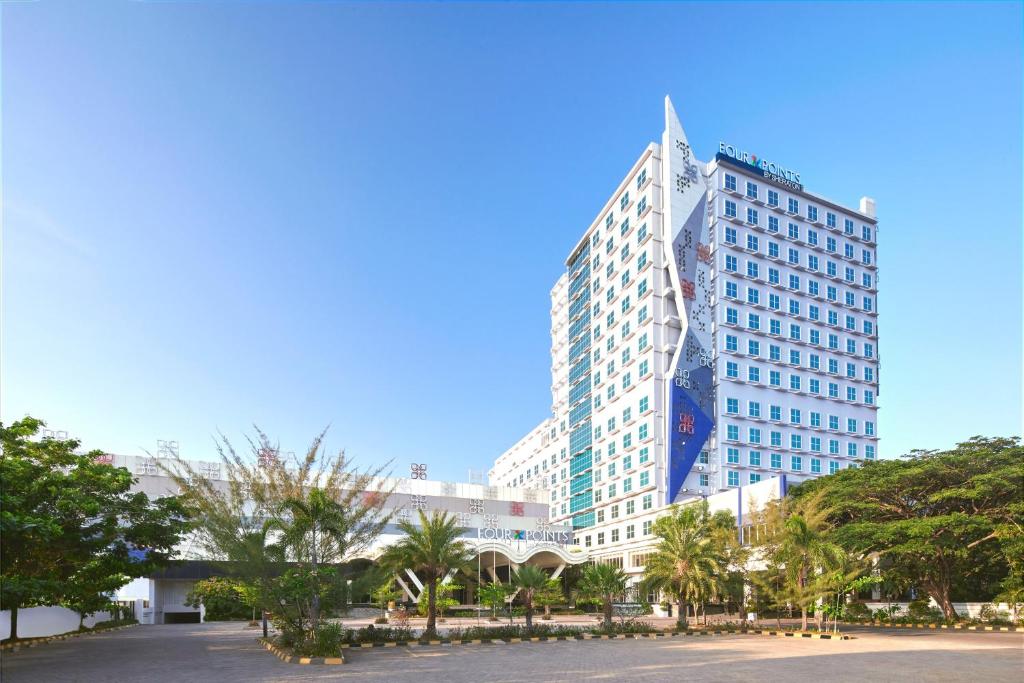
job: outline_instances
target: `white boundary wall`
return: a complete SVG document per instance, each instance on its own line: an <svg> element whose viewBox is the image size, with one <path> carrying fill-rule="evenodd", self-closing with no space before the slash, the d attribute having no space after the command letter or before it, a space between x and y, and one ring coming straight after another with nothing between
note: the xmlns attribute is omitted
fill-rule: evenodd
<svg viewBox="0 0 1024 683"><path fill-rule="evenodd" d="M57 635L77 630L79 625L79 614L67 608L58 606L24 608L18 610L18 637L23 638ZM7 639L10 635L10 624L11 614L10 610L3 610L0 614L0 639ZM99 622L113 619L108 612L103 611L86 616L83 622L85 626L90 627Z"/></svg>

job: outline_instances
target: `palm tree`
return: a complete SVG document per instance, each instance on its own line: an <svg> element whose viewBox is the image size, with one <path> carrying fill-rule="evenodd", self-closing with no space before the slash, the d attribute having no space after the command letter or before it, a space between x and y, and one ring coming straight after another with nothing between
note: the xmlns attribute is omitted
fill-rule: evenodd
<svg viewBox="0 0 1024 683"><path fill-rule="evenodd" d="M406 520L399 521L399 526L405 536L386 549L382 557L382 563L397 572L408 568L424 577L428 596L427 621L425 635L428 639L436 637L437 585L452 569L469 571L472 554L470 547L460 537L464 530L456 524L456 518L446 512L434 511L429 518L420 510L418 527Z"/></svg>
<svg viewBox="0 0 1024 683"><path fill-rule="evenodd" d="M791 514L784 522L778 544L779 558L783 561L790 594L801 610L801 629L806 631L808 626L808 606L815 600L829 591L820 574L822 570L840 567L845 559L845 554L839 546L827 540L821 531L823 515L809 509L805 514Z"/></svg>
<svg viewBox="0 0 1024 683"><path fill-rule="evenodd" d="M292 550L297 560L309 562L313 577L317 576L319 565L325 557L340 557L344 555L349 526L345 508L331 498L323 489L313 488L305 499L289 498L280 503L286 522L276 518L269 525L281 532L283 544ZM319 581L314 581L309 620L314 631L318 630L320 611L320 600Z"/></svg>
<svg viewBox="0 0 1024 683"><path fill-rule="evenodd" d="M605 629L611 629L612 623L613 599L625 592L627 577L625 573L618 567L607 563L589 564L584 568L578 590L581 595L601 600L603 611L603 623Z"/></svg>
<svg viewBox="0 0 1024 683"><path fill-rule="evenodd" d="M551 579L542 569L534 565L523 565L512 574L512 584L522 592L525 609L526 626L527 630L532 629L532 621L535 595L549 587Z"/></svg>
<svg viewBox="0 0 1024 683"><path fill-rule="evenodd" d="M709 521L707 502L681 507L672 506L669 514L656 520L653 527L654 534L660 539L655 551L647 561L641 586L642 591L660 590L668 594L676 600L678 607L678 622L680 627L686 627L688 606L715 594L720 576L725 570L726 562L721 544L716 541Z"/></svg>

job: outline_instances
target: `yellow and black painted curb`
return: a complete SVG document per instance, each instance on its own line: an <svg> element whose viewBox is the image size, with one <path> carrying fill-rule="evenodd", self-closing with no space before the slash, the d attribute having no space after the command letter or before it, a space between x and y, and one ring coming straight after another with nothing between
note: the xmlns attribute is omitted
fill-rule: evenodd
<svg viewBox="0 0 1024 683"><path fill-rule="evenodd" d="M725 630L699 630L629 634L589 634L500 638L484 638L465 640L444 638L431 640L416 640L400 642L382 642L355 644L341 644L342 649L364 649L406 647L473 645L501 643L507 644L591 640L635 640L669 638L692 636L754 635L824 640L849 640L853 637L847 634L772 630L762 629L742 629L733 631Z"/></svg>
<svg viewBox="0 0 1024 683"><path fill-rule="evenodd" d="M114 627L104 628L97 630L75 631L57 635L44 637L34 638L25 641L20 640L13 643L6 643L0 644L0 651L7 652L16 652L23 649L36 647L58 641L62 641L80 637L94 635L127 629L139 625L136 623Z"/></svg>
<svg viewBox="0 0 1024 683"><path fill-rule="evenodd" d="M257 640L268 650L270 651L282 661L286 663L293 663L303 665L339 665L345 663L344 656L334 657L303 657L295 655L288 651L277 646L268 639L258 638Z"/></svg>
<svg viewBox="0 0 1024 683"><path fill-rule="evenodd" d="M945 624L925 623L888 623L876 621L857 621L846 623L880 628L903 629L960 630L964 631L987 632L1024 632L1024 627L1014 627L958 624L949 625Z"/></svg>

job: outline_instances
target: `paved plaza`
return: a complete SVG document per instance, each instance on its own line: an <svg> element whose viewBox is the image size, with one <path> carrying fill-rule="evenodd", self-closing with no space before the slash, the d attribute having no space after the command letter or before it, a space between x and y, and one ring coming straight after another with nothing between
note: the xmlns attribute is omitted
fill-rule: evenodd
<svg viewBox="0 0 1024 683"><path fill-rule="evenodd" d="M345 679L384 683L443 681L449 683L492 681L531 683L575 681L665 681L684 676L701 681L764 681L787 680L870 681L1014 681L1024 680L1024 635L1017 633L954 633L855 629L856 639L847 641L798 640L744 635L647 640L581 641L384 649L351 652L350 662L342 666L303 666L281 662L254 641L259 632L236 622L198 625L138 626L124 631L88 636L3 655L0 676L5 683L84 681L215 681L219 683Z"/></svg>

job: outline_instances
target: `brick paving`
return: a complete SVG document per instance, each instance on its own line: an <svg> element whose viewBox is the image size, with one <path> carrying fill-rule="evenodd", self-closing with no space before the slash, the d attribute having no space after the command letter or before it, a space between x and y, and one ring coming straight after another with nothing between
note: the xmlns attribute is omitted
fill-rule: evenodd
<svg viewBox="0 0 1024 683"><path fill-rule="evenodd" d="M704 681L742 681L796 679L847 681L931 680L940 681L1019 681L1024 670L1024 635L1017 633L950 633L923 631L882 632L852 628L858 638L848 641L797 640L742 635L654 640L581 641L351 650L348 665L319 667L284 664L254 641L259 632L236 622L201 625L141 626L123 631L67 641L4 655L0 663L0 676L4 683L86 681L175 681L231 683L237 681L282 681L344 679L381 683L480 682L534 683L574 681L652 681L677 680L684 676Z"/></svg>

